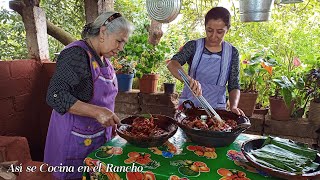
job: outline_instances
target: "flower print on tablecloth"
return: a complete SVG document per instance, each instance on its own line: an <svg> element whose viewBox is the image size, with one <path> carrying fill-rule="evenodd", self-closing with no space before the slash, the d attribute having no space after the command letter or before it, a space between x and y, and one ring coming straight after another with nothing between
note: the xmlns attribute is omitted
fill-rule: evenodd
<svg viewBox="0 0 320 180"><path fill-rule="evenodd" d="M227 155L228 159L233 160L236 165L241 167L247 171L254 173L257 173L263 176L267 177L268 175L265 173L261 171L250 165L249 161L246 159L242 152L239 152L235 150L229 150L227 153Z"/></svg>
<svg viewBox="0 0 320 180"><path fill-rule="evenodd" d="M124 161L125 164L137 163L137 164L141 165L145 168L154 169L158 168L160 165L160 163L155 161L150 158L151 156L150 154L142 152L131 152L127 154L129 158Z"/></svg>
<svg viewBox="0 0 320 180"><path fill-rule="evenodd" d="M184 177L180 178L179 176L175 175L171 175L168 180L190 180L188 178Z"/></svg>
<svg viewBox="0 0 320 180"><path fill-rule="evenodd" d="M84 162L87 167L88 165L89 169L89 173L91 178L96 179L106 179L119 180L121 179L119 175L117 173L113 172L109 172L109 170L107 170L107 167L105 163L95 159L89 158L85 158ZM83 171L87 171L86 169Z"/></svg>
<svg viewBox="0 0 320 180"><path fill-rule="evenodd" d="M127 172L126 175L126 179L129 180L156 180L156 178L153 172L149 171L145 171L147 172Z"/></svg>
<svg viewBox="0 0 320 180"><path fill-rule="evenodd" d="M223 177L218 180L249 180L251 179L247 178L245 173L244 172L233 169L229 169L221 168L217 170L217 173L221 176Z"/></svg>
<svg viewBox="0 0 320 180"><path fill-rule="evenodd" d="M170 165L174 166L178 166L178 172L182 175L188 177L197 177L199 176L201 172L210 172L210 168L204 163L199 161L183 160L179 160L177 161L172 161L171 160Z"/></svg>
<svg viewBox="0 0 320 180"><path fill-rule="evenodd" d="M202 146L195 146L189 145L188 147L187 145L187 150L192 151L197 155L201 157L206 157L208 159L215 159L217 158L217 154L215 152L215 148L213 148Z"/></svg>
<svg viewBox="0 0 320 180"><path fill-rule="evenodd" d="M178 151L176 147L171 143L168 140L167 142L162 145L163 146L157 147L152 147L148 149L151 150L154 154L161 155L166 158L171 158L178 153Z"/></svg>
<svg viewBox="0 0 320 180"><path fill-rule="evenodd" d="M110 158L114 155L121 155L122 153L122 148L120 147L107 146L103 146L98 149L98 150L95 154L96 157L100 159L103 159Z"/></svg>

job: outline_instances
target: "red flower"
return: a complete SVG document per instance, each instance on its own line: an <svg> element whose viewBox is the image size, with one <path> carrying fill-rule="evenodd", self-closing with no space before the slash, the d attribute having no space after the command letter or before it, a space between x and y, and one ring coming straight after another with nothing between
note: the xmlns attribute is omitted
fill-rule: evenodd
<svg viewBox="0 0 320 180"><path fill-rule="evenodd" d="M297 67L301 65L301 62L299 58L298 57L294 57L293 60L293 64L296 68Z"/></svg>

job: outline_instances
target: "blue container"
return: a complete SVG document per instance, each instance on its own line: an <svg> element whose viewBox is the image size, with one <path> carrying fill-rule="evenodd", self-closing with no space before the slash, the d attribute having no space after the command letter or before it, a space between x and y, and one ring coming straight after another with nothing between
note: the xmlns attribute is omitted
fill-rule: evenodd
<svg viewBox="0 0 320 180"><path fill-rule="evenodd" d="M117 75L118 87L118 91L121 92L131 91L132 90L132 86L134 74L117 74L116 77Z"/></svg>

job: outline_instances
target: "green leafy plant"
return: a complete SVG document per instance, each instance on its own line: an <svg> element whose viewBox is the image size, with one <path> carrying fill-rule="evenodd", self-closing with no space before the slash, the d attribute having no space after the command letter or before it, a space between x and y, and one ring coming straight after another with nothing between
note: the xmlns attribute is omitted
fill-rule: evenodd
<svg viewBox="0 0 320 180"><path fill-rule="evenodd" d="M276 60L267 55L266 51L263 50L258 52L251 55L252 54L245 55L245 58L242 62L241 69L242 67L241 81L240 79L241 84L241 88L242 92L257 92L258 90L258 85L263 85L266 81L266 77L265 75L269 73L271 76L272 72L272 67L276 65L278 65L277 64Z"/></svg>
<svg viewBox="0 0 320 180"><path fill-rule="evenodd" d="M275 97L279 97L278 98L282 97L284 100L287 107L290 107L291 103L296 100L297 94L299 94L304 88L304 81L300 76L296 81L293 77L289 79L287 76L281 76L281 78L273 79L273 81L277 86L275 92Z"/></svg>
<svg viewBox="0 0 320 180"><path fill-rule="evenodd" d="M125 57L120 57L118 58L114 58L112 61L117 74L134 74L136 70L135 71L136 62L132 61L130 61Z"/></svg>
<svg viewBox="0 0 320 180"><path fill-rule="evenodd" d="M140 78L145 74L147 74L156 73L161 63L165 59L166 55L170 53L170 47L169 49L165 42L161 42L156 46L149 44L148 39L148 33L145 31L141 32L138 32L131 37L130 38L124 49L123 53L127 58L137 62L136 71L137 69L136 75L139 79Z"/></svg>
<svg viewBox="0 0 320 180"><path fill-rule="evenodd" d="M313 68L315 69L311 69L306 75L305 82L305 90L307 93L307 98L312 97L312 100L317 103L320 103L320 68Z"/></svg>

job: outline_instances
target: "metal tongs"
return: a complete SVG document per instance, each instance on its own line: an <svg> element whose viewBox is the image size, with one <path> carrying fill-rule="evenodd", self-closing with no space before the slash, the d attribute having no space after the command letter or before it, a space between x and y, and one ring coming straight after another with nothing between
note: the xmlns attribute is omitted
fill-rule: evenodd
<svg viewBox="0 0 320 180"><path fill-rule="evenodd" d="M201 105L207 113L209 117L214 117L220 122L224 122L220 116L216 112L212 107L202 95L200 96L195 96L194 92L193 94L198 101L199 101ZM185 83L192 92L191 86L190 88L190 83L187 77L184 72L180 69L178 69L178 72L182 79L183 79L184 83L184 85Z"/></svg>

